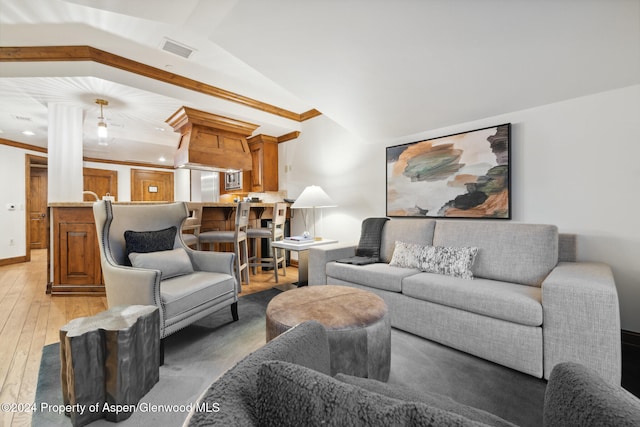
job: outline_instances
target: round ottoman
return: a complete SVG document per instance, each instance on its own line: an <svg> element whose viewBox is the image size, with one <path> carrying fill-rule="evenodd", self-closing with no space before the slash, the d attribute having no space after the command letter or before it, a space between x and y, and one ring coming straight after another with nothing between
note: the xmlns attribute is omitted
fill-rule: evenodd
<svg viewBox="0 0 640 427"><path fill-rule="evenodd" d="M266 324L267 342L299 323L310 320L318 321L326 328L329 342L331 359L331 375L341 372L350 375L387 381L390 369L391 347L391 336L389 316L385 302L378 296L370 292L345 286L325 285L327 286L308 286L286 291L271 300L266 309Z"/></svg>

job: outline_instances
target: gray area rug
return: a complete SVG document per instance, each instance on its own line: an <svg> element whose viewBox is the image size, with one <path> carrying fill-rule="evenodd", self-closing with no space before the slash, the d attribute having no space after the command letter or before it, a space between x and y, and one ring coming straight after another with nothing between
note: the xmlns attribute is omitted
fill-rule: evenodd
<svg viewBox="0 0 640 427"><path fill-rule="evenodd" d="M546 382L401 331L392 329L392 355L390 383L403 384L415 389L436 392L449 396L460 402L488 411L521 426L542 426L542 410ZM266 304L281 291L274 289L239 298L239 322L232 322L230 310L225 309L167 338L165 345L165 363L160 369L160 380L140 402L161 405L186 405L195 401L211 382L249 353L263 345L266 341L265 324ZM42 403L62 405L60 380L59 349L58 343L44 347L36 394L36 407L40 407ZM118 426L181 426L187 415L186 411L151 411L145 412L138 411ZM69 418L51 411L33 413L32 426L70 426ZM89 424L93 426L114 426L103 419Z"/></svg>

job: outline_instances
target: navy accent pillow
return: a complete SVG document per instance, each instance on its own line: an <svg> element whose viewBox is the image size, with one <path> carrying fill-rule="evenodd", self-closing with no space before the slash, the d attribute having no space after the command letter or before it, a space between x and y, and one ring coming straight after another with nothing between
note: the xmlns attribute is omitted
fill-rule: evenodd
<svg viewBox="0 0 640 427"><path fill-rule="evenodd" d="M177 231L177 226L172 226L163 230L147 231L134 231L128 230L124 232L125 242L125 265L132 266L128 255L131 253L145 253L169 250L173 250Z"/></svg>

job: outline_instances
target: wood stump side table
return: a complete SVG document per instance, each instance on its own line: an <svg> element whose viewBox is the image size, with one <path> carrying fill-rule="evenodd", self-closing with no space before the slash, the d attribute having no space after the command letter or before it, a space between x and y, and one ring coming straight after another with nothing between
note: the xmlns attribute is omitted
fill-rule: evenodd
<svg viewBox="0 0 640 427"><path fill-rule="evenodd" d="M382 298L370 292L345 286L325 285L304 287L286 291L271 300L266 309L266 334L269 341L299 323L310 320L315 320L321 323L327 331L331 357L331 375L341 372L350 375L387 381L389 376L391 355L391 332L387 306Z"/></svg>
<svg viewBox="0 0 640 427"><path fill-rule="evenodd" d="M70 418L73 426L82 426L101 418L116 422L129 418L133 412L131 410L148 391L159 381L159 312L157 306L133 305L115 307L93 316L74 319L60 329L61 384L64 404L73 407L84 407L85 411L73 411L67 414ZM110 407L116 407L122 412L111 412Z"/></svg>

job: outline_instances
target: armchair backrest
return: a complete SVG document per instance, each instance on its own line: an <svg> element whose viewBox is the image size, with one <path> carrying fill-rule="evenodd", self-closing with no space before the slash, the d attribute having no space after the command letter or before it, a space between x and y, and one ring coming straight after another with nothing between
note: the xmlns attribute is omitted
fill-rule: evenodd
<svg viewBox="0 0 640 427"><path fill-rule="evenodd" d="M180 230L185 219L188 215L188 209L184 202L161 204L127 205L118 204L114 205L109 201L99 201L93 204L94 215L100 244L101 252L114 263L120 265L125 265L125 241L124 234L126 230L139 231L152 231L165 229L172 226L178 228L173 248L184 247L180 235Z"/></svg>

